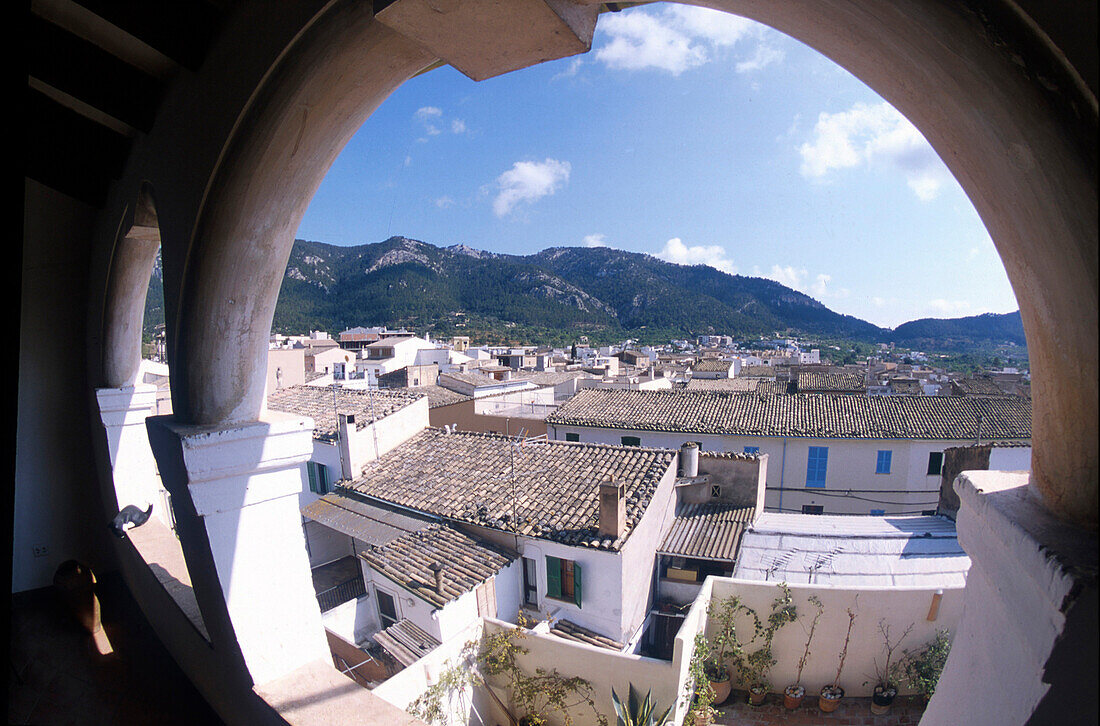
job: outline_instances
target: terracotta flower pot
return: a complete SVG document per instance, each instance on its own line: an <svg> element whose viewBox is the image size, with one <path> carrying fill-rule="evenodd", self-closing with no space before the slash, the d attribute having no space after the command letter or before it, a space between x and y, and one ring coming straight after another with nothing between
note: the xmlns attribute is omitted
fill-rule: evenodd
<svg viewBox="0 0 1100 726"><path fill-rule="evenodd" d="M800 707L805 695L805 688L800 685L792 685L784 688L784 706L789 710L794 710Z"/></svg>
<svg viewBox="0 0 1100 726"><path fill-rule="evenodd" d="M761 705L764 701L767 695L767 688L761 685L757 685L750 687L748 698L750 704L756 706Z"/></svg>
<svg viewBox="0 0 1100 726"><path fill-rule="evenodd" d="M844 689L833 684L830 684L823 687L819 697L819 709L824 712L830 713L836 710L844 694Z"/></svg>
<svg viewBox="0 0 1100 726"><path fill-rule="evenodd" d="M710 681L710 685L715 693L713 704L718 705L724 702L729 697L731 690L731 681L728 677L725 681Z"/></svg>

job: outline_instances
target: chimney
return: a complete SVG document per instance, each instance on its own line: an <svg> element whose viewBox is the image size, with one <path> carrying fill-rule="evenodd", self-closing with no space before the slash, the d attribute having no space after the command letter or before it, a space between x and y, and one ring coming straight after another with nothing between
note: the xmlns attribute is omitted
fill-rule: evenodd
<svg viewBox="0 0 1100 726"><path fill-rule="evenodd" d="M698 476L699 452L698 444L689 441L682 445L680 454L682 477L691 478Z"/></svg>
<svg viewBox="0 0 1100 726"><path fill-rule="evenodd" d="M352 438L356 430L355 421L355 416L351 414L338 414L338 424L339 448L342 479L353 479L361 472L355 472L353 464L353 448Z"/></svg>
<svg viewBox="0 0 1100 726"><path fill-rule="evenodd" d="M443 590L444 580L444 565L440 560L429 565L429 568L434 575L435 587L436 593L442 596L444 594Z"/></svg>
<svg viewBox="0 0 1100 726"><path fill-rule="evenodd" d="M622 536L625 531L626 521L625 485L611 481L599 484L599 518L598 535L617 539Z"/></svg>

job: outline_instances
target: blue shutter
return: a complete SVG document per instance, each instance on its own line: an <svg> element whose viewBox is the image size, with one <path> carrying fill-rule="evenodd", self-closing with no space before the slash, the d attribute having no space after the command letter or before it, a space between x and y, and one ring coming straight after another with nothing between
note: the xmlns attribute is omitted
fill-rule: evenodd
<svg viewBox="0 0 1100 726"><path fill-rule="evenodd" d="M889 450L879 450L877 453L876 474L889 474L891 469L891 464L892 452Z"/></svg>
<svg viewBox="0 0 1100 726"><path fill-rule="evenodd" d="M826 479L828 447L816 447L810 446L808 455L806 487L824 488Z"/></svg>
<svg viewBox="0 0 1100 726"><path fill-rule="evenodd" d="M550 556L546 556L547 596L561 598L561 567L559 558Z"/></svg>
<svg viewBox="0 0 1100 726"><path fill-rule="evenodd" d="M581 607L582 595L582 569L579 563L574 562L573 567L573 584L574 602L579 609Z"/></svg>

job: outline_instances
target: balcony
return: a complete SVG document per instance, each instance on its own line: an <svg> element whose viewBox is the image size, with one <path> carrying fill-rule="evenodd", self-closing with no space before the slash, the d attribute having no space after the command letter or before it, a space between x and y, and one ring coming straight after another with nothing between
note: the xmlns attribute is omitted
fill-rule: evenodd
<svg viewBox="0 0 1100 726"><path fill-rule="evenodd" d="M318 604L322 613L328 612L340 605L365 595L365 589L358 561L355 557L349 556L312 569L314 588Z"/></svg>

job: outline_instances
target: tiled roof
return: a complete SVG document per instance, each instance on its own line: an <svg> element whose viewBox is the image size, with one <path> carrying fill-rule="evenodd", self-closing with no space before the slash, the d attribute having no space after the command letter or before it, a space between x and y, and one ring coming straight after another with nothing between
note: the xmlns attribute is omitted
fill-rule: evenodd
<svg viewBox="0 0 1100 726"><path fill-rule="evenodd" d="M994 380L987 378L966 378L957 381L953 381L953 388L957 389L957 393L963 395L984 395L1001 396L1006 394L998 387Z"/></svg>
<svg viewBox="0 0 1100 726"><path fill-rule="evenodd" d="M429 519L411 516L405 513L336 493L332 493L315 500L301 509L302 515L308 519L372 545L384 545L411 532L426 529L434 523Z"/></svg>
<svg viewBox="0 0 1100 726"><path fill-rule="evenodd" d="M619 652L624 648L623 644L610 638L578 625L568 620L560 619L549 628L551 634L564 639L595 646Z"/></svg>
<svg viewBox="0 0 1100 726"><path fill-rule="evenodd" d="M503 381L497 380L485 374L472 372L466 373L456 371L452 372L440 373L440 380L447 378L476 386L498 386L505 383L512 383L512 381ZM501 370L511 370L506 367Z"/></svg>
<svg viewBox="0 0 1100 726"><path fill-rule="evenodd" d="M900 394L919 395L923 394L923 389L919 380L910 378L893 378L888 383L890 390Z"/></svg>
<svg viewBox="0 0 1100 726"><path fill-rule="evenodd" d="M693 378L686 384L686 390L718 390L748 392L756 392L760 383L768 383L764 379L756 378L725 378L709 379Z"/></svg>
<svg viewBox="0 0 1100 726"><path fill-rule="evenodd" d="M323 371L319 372L306 372L304 375L304 380L307 384L312 381L323 377L330 374Z"/></svg>
<svg viewBox="0 0 1100 726"><path fill-rule="evenodd" d="M581 370L576 370L572 371L552 371L530 372L518 372L514 379L528 381L538 386L546 386L557 385L564 382L578 378L583 378L588 379L596 377Z"/></svg>
<svg viewBox="0 0 1100 726"><path fill-rule="evenodd" d="M755 506L739 506L717 503L681 504L670 529L658 550L660 554L732 562L736 559L737 551L745 528L751 522L755 512Z"/></svg>
<svg viewBox="0 0 1100 726"><path fill-rule="evenodd" d="M854 373L798 372L797 377L797 391L802 392L812 391L861 392L865 391L863 376Z"/></svg>
<svg viewBox="0 0 1100 726"><path fill-rule="evenodd" d="M449 526L437 524L395 539L383 546L373 546L357 555L379 573L435 606L440 607L470 591L505 567L518 556L492 544L474 538ZM443 593L436 591L435 575L431 567L437 563L443 565Z"/></svg>
<svg viewBox="0 0 1100 726"><path fill-rule="evenodd" d="M571 425L634 430L761 436L788 436L833 438L966 440L975 437L981 420L982 435L987 438L1026 439L1031 437L1031 406L1029 400L1017 397L984 398L915 396L840 396L828 394L799 394L771 395L717 391L637 391L588 388L575 395L547 418L548 425Z"/></svg>
<svg viewBox="0 0 1100 726"><path fill-rule="evenodd" d="M334 441L338 439L338 414L354 414L356 428L360 429L413 403L420 398L419 394L393 390L358 390L329 386L325 387L300 385L281 389L268 394L267 405L269 409L313 418L315 424L313 438L325 441Z"/></svg>
<svg viewBox="0 0 1100 726"><path fill-rule="evenodd" d="M693 371L702 372L728 372L733 364L732 361L719 359L705 359L699 361L691 366Z"/></svg>
<svg viewBox="0 0 1100 726"><path fill-rule="evenodd" d="M421 386L384 389L388 391L399 391L414 395L421 395L428 398L430 409L465 401L473 400L471 396L465 395L437 385L423 385Z"/></svg>
<svg viewBox="0 0 1100 726"><path fill-rule="evenodd" d="M432 651L442 643L408 619L403 619L371 636L375 641L400 664L406 668Z"/></svg>
<svg viewBox="0 0 1100 726"><path fill-rule="evenodd" d="M675 451L556 441L527 443L516 449L512 438L498 435L463 432L450 433L430 427L364 467L362 476L346 484L349 488L387 501L454 520L578 546L618 550L644 514L661 479L674 461ZM623 483L626 491L626 531L618 540L597 535L599 484L611 479ZM515 468L514 497L511 477L513 456Z"/></svg>
<svg viewBox="0 0 1100 726"><path fill-rule="evenodd" d="M775 367L764 365L748 365L741 368L737 376L744 377L775 377L777 372Z"/></svg>

